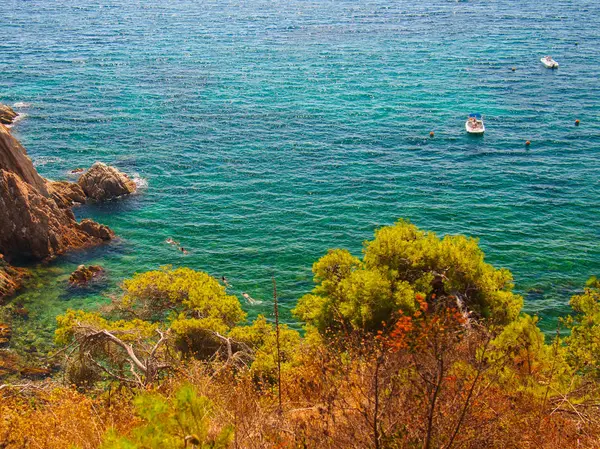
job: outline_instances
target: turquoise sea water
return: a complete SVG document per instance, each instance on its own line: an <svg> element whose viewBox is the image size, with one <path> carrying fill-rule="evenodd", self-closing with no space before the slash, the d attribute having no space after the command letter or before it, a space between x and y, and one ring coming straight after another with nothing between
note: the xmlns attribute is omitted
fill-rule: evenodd
<svg viewBox="0 0 600 449"><path fill-rule="evenodd" d="M600 4L595 0L534 1L492 0L418 2L371 0L343 1L218 1L6 0L0 13L0 100L28 115L12 129L25 145L42 176L69 180L68 171L101 160L136 176L145 186L138 195L117 202L81 207L75 213L110 225L122 239L111 245L63 257L51 265L39 267L29 289L13 300L25 303L32 313L18 339L31 343L35 335L49 337L54 316L69 307L94 307L125 277L165 264L184 265L228 278L236 295L246 291L256 300L270 300L272 274L277 278L280 295L288 309L312 286L311 263L332 247L347 247L357 254L375 229L403 217L441 234L462 233L478 237L490 263L512 269L518 290L526 296L526 310L540 314L546 330L554 328L556 315L566 312L569 298L599 266L600 158ZM78 292L66 289L67 275L80 263L100 263L108 269L108 283ZM488 130L482 139L463 132L468 112L483 112ZM545 70L538 60L549 53L562 64L558 71ZM171 236L191 252L186 257L163 241ZM266 303L244 306L252 314L270 310Z"/></svg>

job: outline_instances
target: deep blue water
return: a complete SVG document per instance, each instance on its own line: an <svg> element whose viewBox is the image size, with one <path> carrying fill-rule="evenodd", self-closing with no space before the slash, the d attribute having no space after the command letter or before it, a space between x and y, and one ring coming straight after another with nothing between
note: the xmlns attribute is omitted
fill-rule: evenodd
<svg viewBox="0 0 600 449"><path fill-rule="evenodd" d="M28 115L12 129L25 145L41 174L52 179L69 179L67 171L99 161L115 165L148 184L138 195L118 202L80 208L77 213L110 225L122 239L107 247L66 256L52 265L39 268L30 288L16 298L30 307L29 333L41 334L66 307L93 307L125 277L166 264L184 265L228 278L236 294L247 292L258 301L271 298L271 276L275 274L283 303L289 308L312 287L311 263L332 247L347 247L359 256L363 240L371 239L374 229L402 217L441 234L462 233L478 237L490 263L512 270L518 290L526 296L526 310L540 314L546 330L555 327L555 315L566 312L569 298L590 275L600 273L599 218L600 4L596 0L534 1L494 0L409 2L374 0L338 1L226 1L5 0L0 12L0 100ZM73 267L83 262L101 262L109 271L109 284L81 292L68 291L65 281ZM483 112L487 129L484 138L474 138L463 131L468 112ZM538 60L549 53L562 64L558 70L545 70ZM163 242L170 236L191 251L187 257ZM244 306L252 314L268 310L268 304Z"/></svg>

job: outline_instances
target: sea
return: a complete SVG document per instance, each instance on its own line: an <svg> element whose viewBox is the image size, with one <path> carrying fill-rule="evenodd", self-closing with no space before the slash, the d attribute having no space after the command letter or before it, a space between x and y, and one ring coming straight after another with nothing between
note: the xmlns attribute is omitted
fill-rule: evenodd
<svg viewBox="0 0 600 449"><path fill-rule="evenodd" d="M72 307L93 310L117 295L121 280L165 265L190 267L227 280L250 316L272 315L272 278L276 280L285 322L298 326L290 312L299 298L313 288L311 265L330 248L347 248L357 257L376 229L403 218L439 235L463 234L477 238L489 263L513 272L516 291L525 297L525 312L539 315L543 331L554 333L559 317L569 312L568 302L591 275L600 274L600 77L600 3L596 0L432 0L427 2L378 0L4 0L0 13L0 100L23 114L11 132L22 141L41 176L54 180L76 180L69 171L101 161L117 167L137 180L139 192L128 198L75 208L77 218L89 217L110 226L120 238L109 245L65 255L50 263L35 265L26 289L12 299L13 305L26 308L30 315L17 319L14 341L34 351L52 341L56 315ZM82 263L104 265L107 279L84 289L68 288L68 275ZM466 134L464 124L469 113L483 113L487 132L482 138ZM544 68L539 59L549 54L561 64L555 71ZM188 255L165 242L169 237L181 243Z"/></svg>

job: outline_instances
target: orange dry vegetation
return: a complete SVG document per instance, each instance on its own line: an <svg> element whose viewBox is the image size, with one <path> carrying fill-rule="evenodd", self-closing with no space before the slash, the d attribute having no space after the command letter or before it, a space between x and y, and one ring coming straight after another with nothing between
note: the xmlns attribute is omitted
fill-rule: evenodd
<svg viewBox="0 0 600 449"><path fill-rule="evenodd" d="M387 376L399 372L398 366L382 368L381 376L391 390L382 395L378 414L380 434L378 446L373 445L373 366L365 360L356 360L344 368L326 351L307 354L305 364L283 377L283 413L279 413L275 386L259 384L247 374L218 369L215 365L193 362L181 373L165 382L156 391L169 397L183 383L190 383L214 403L214 412L211 427L215 433L230 423L235 426L235 438L230 447L249 449L283 448L356 449L373 448L421 448L426 420L424 397L415 381L397 389ZM32 448L70 449L75 447L85 449L99 448L107 430L113 426L123 435L140 423L133 410L131 391L103 392L94 397L50 382L35 387L3 389L0 393L0 447L5 449ZM585 419L575 413L565 412L565 408L545 407L525 394L510 394L497 387L484 385L486 389L478 394L452 446L458 448L598 448L600 441L600 429L589 414ZM449 377L440 396L434 420L435 435L431 448L448 447L467 389L462 380Z"/></svg>
<svg viewBox="0 0 600 449"><path fill-rule="evenodd" d="M25 448L39 448L66 449L77 447L84 449L98 448L107 429L112 426L125 430L135 424L136 420L129 401L123 396L114 396L112 405L104 398L93 398L70 388L49 383L6 389L0 392L0 447L8 449Z"/></svg>

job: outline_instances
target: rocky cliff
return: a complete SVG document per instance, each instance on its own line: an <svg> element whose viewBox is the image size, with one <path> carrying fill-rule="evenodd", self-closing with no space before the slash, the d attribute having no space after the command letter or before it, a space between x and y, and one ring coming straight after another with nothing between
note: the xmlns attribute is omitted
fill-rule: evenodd
<svg viewBox="0 0 600 449"><path fill-rule="evenodd" d="M0 169L10 172L18 176L21 180L35 188L42 195L47 196L48 192L46 186L46 181L38 174L31 161L28 157L25 149L11 134L9 130L4 126L0 125Z"/></svg>
<svg viewBox="0 0 600 449"><path fill-rule="evenodd" d="M88 220L78 224L70 208L73 203L84 201L85 197L80 187L75 184L61 182L57 183L48 182L38 174L22 145L14 138L6 127L0 124L0 252L8 262L18 260L41 260L51 258L70 249L95 245L112 238L114 234L106 227ZM6 285L10 285L11 272L3 269L1 275Z"/></svg>

